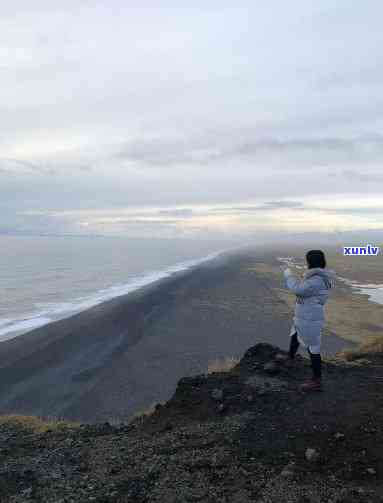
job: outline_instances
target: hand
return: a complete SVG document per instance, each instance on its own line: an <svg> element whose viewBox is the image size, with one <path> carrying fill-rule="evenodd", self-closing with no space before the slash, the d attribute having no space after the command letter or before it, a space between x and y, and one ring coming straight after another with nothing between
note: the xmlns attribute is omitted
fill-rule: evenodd
<svg viewBox="0 0 383 503"><path fill-rule="evenodd" d="M286 278L292 275L293 274L290 268L286 268L288 269L285 269L283 273L285 277Z"/></svg>

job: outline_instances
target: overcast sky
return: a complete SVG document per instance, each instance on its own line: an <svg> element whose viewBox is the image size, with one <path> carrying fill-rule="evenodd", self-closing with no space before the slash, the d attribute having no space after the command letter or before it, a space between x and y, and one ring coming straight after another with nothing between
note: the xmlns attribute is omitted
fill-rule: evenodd
<svg viewBox="0 0 383 503"><path fill-rule="evenodd" d="M383 59L382 1L278 0L236 2L197 0L193 2L149 1L14 0L3 5L0 26L0 231L43 230L50 232L114 232L132 235L175 235L249 233L257 231L327 231L383 227Z"/></svg>

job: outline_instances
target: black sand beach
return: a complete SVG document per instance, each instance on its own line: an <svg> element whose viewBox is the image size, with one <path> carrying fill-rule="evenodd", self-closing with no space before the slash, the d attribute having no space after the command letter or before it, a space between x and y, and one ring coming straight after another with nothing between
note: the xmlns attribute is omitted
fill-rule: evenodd
<svg viewBox="0 0 383 503"><path fill-rule="evenodd" d="M270 281L256 274L251 268L259 260L265 261L265 256L247 251L240 254L224 256L125 296L109 301L69 318L56 322L0 344L0 414L11 412L76 419L84 422L111 421L123 421L156 402L167 400L173 393L179 378L206 372L209 361L228 356L241 356L246 349L257 342L266 342L287 348L291 315L285 304L272 292ZM324 337L324 354L331 355L351 344L331 334Z"/></svg>

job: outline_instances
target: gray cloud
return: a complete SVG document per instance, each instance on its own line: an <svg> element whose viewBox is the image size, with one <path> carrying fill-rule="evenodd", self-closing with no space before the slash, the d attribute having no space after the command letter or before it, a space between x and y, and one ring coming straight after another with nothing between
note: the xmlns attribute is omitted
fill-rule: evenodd
<svg viewBox="0 0 383 503"><path fill-rule="evenodd" d="M236 214L244 216L284 209L302 213L312 210L302 202L307 196L356 198L382 195L383 130L383 65L381 61L383 3L370 0L367 7L362 3L293 0L287 3L272 0L266 5L248 0L239 5L198 0L187 6L164 0L159 3L111 1L107 3L69 0L59 8L48 1L17 0L4 6L0 23L1 64L0 131L0 227L25 228L19 213L28 210L64 210L153 207L159 218L192 220L195 206L213 207L210 215ZM34 220L34 226L49 226L48 222Z"/></svg>
<svg viewBox="0 0 383 503"><path fill-rule="evenodd" d="M365 169L362 171L356 171L358 170L347 168L349 169L343 169L341 175L349 180L354 181L365 183L374 182L383 182L383 174L379 173L370 173Z"/></svg>
<svg viewBox="0 0 383 503"><path fill-rule="evenodd" d="M151 226L172 225L179 224L180 221L175 219L165 219L137 218L136 219L132 218L126 218L106 219L102 219L97 220L97 224L101 225L106 224L110 225L139 226Z"/></svg>
<svg viewBox="0 0 383 503"><path fill-rule="evenodd" d="M360 164L364 162L383 162L383 136L376 134L345 138L339 137L300 138L284 140L270 138L258 140L251 137L251 131L247 131L248 141L233 136L229 139L223 134L216 133L216 137L210 137L208 143L204 140L191 139L189 143L184 140L174 141L168 141L158 140L133 143L120 151L116 156L119 160L158 168L187 165L214 165L224 162L268 162L269 166L282 168L293 163L297 166L307 167L311 168L316 166L329 165Z"/></svg>
<svg viewBox="0 0 383 503"><path fill-rule="evenodd" d="M383 215L383 207L376 207L338 207L340 208L322 207L306 208L305 207L306 211L321 212L330 213L338 215L352 215L356 216L361 215Z"/></svg>
<svg viewBox="0 0 383 503"><path fill-rule="evenodd" d="M269 211L281 209L305 209L302 203L298 201L269 201L259 205L249 206L226 207L212 208L211 213L222 213L239 214L261 212Z"/></svg>
<svg viewBox="0 0 383 503"><path fill-rule="evenodd" d="M34 162L13 158L0 158L0 171L4 174L19 176L35 174L40 175L52 176L64 173L73 172L78 172L89 173L93 171L93 169L90 165L74 163L66 164L62 162Z"/></svg>
<svg viewBox="0 0 383 503"><path fill-rule="evenodd" d="M164 216L168 215L170 216L188 218L193 216L193 209L189 208L182 208L180 209L173 209L159 210L158 213L160 215L164 215Z"/></svg>
<svg viewBox="0 0 383 503"><path fill-rule="evenodd" d="M16 174L22 173L23 174L32 172L48 174L52 174L54 172L47 169L32 162L20 159L4 158L0 158L0 166L1 170L5 173Z"/></svg>

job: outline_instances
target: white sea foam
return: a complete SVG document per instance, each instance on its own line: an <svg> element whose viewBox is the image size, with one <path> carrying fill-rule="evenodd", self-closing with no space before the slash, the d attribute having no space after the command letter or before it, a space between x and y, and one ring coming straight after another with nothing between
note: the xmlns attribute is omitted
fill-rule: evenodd
<svg viewBox="0 0 383 503"><path fill-rule="evenodd" d="M47 317L32 317L32 318L20 320L10 320L8 324L3 324L3 328L0 329L0 340L3 341L12 338L13 336L11 333L31 330L47 324L53 320ZM2 323L5 320L1 320Z"/></svg>
<svg viewBox="0 0 383 503"><path fill-rule="evenodd" d="M3 318L1 319L0 320L0 329L3 326L8 325L8 324L13 322L14 321L10 318Z"/></svg>
<svg viewBox="0 0 383 503"><path fill-rule="evenodd" d="M67 302L53 303L35 303L36 310L16 319L4 318L0 320L0 340L3 341L12 338L25 332L42 326L54 321L85 310L108 300L130 293L150 284L191 268L216 258L227 250L223 250L208 255L200 259L189 260L181 262L160 271L151 271L136 277L125 283L118 284L98 291L91 295L77 298Z"/></svg>

